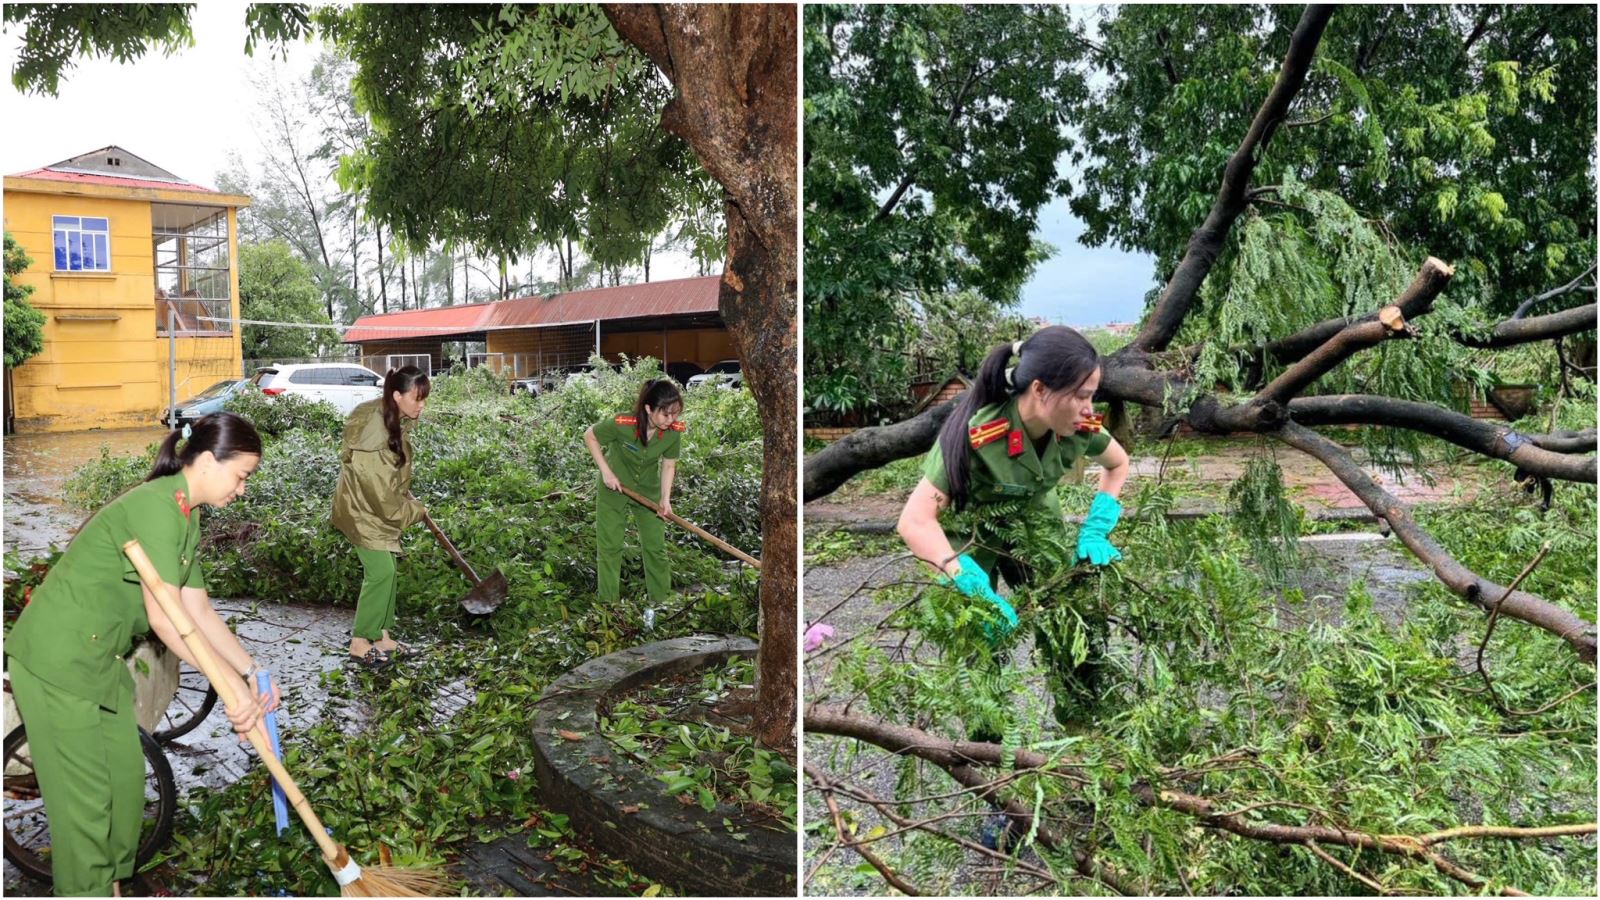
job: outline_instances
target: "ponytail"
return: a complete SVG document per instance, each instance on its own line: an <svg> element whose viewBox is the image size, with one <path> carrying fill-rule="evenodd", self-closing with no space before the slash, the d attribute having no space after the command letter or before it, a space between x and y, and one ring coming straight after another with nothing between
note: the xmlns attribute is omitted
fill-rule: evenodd
<svg viewBox="0 0 1600 900"><path fill-rule="evenodd" d="M178 473L202 453L209 452L220 462L242 454L262 455L262 443L259 434L249 421L232 412L218 412L203 417L180 431L174 430L162 443L147 481Z"/></svg>
<svg viewBox="0 0 1600 900"><path fill-rule="evenodd" d="M682 396L676 384L667 378L649 380L643 385L637 397L634 410L636 437L641 444L646 443L648 434L648 421L646 407L657 410L672 406L682 407Z"/></svg>
<svg viewBox="0 0 1600 900"><path fill-rule="evenodd" d="M1035 381L1039 381L1050 391L1074 389L1088 378L1100 364L1098 352L1080 333L1064 326L1049 326L1036 332L1026 340L995 346L984 358L976 378L940 428L938 440L953 507L959 512L969 500L971 448L968 429L971 418L981 409L1021 394Z"/></svg>
<svg viewBox="0 0 1600 900"><path fill-rule="evenodd" d="M414 388L418 391L418 399L425 399L431 391L431 382L428 375L415 366L409 365L387 371L383 384L382 415L388 435L388 447L397 457L396 468L402 467L406 461L403 444L400 411L394 399L394 393L407 394Z"/></svg>

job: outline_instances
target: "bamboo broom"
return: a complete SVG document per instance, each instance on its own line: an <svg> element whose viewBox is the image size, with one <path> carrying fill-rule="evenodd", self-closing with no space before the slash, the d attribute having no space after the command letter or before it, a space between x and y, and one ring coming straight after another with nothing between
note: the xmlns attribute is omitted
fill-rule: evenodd
<svg viewBox="0 0 1600 900"><path fill-rule="evenodd" d="M361 867L352 860L344 847L334 842L300 790L283 766L258 721L247 736L315 840L345 897L440 897L449 882L444 873L436 868ZM246 699L237 695L239 679L218 662L207 639L199 633L174 592L162 579L136 539L123 544L122 550L133 564L146 588L151 592L194 656L198 667L218 691L230 712Z"/></svg>

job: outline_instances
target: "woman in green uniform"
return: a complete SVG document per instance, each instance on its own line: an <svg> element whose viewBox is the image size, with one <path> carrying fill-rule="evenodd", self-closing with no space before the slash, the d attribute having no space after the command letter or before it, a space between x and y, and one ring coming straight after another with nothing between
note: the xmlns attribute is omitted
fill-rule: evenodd
<svg viewBox="0 0 1600 900"><path fill-rule="evenodd" d="M354 544L364 572L349 651L353 661L372 668L388 665L401 646L389 633L395 622L397 586L395 555L400 552L400 532L423 519L425 508L410 495L413 455L409 434L421 414L432 385L428 376L415 366L406 366L387 372L381 397L358 405L349 416L343 432L340 473L333 504L332 523Z"/></svg>
<svg viewBox="0 0 1600 900"><path fill-rule="evenodd" d="M1049 510L1059 522L1062 514L1054 489L1077 458L1085 456L1102 466L1099 486L1077 538L1076 557L1100 566L1121 558L1107 538L1122 513L1117 499L1128 473L1128 455L1101 426L1091 407L1101 376L1098 353L1078 332L1060 325L1039 330L1025 341L995 347L984 360L977 379L940 429L938 440L925 457L921 479L902 511L897 529L912 553L945 575L964 596L987 603L996 614L985 632L995 643L1018 625L1015 609L996 592L1001 576L1015 589L1033 577L1028 567L1013 557L1002 536L983 528L970 552L958 554L938 518L943 509L1025 500ZM1051 642L1042 635L1038 641L1051 671L1058 721L1073 718L1080 701L1097 692L1094 657L1078 667L1051 650ZM999 835L992 824L982 836L992 847ZM976 731L973 740L1000 740L998 735Z"/></svg>
<svg viewBox="0 0 1600 900"><path fill-rule="evenodd" d="M131 877L144 807L144 765L137 731L132 679L125 661L135 635L151 632L183 660L198 668L190 650L120 549L130 539L137 539L166 583L172 586L216 658L240 674L234 695L253 699L227 715L237 733L247 733L262 713L277 707L277 690L259 696L254 688L255 662L211 606L197 557L202 506L221 508L244 493L247 480L259 465L262 445L253 425L227 412L209 415L164 440L148 479L111 501L84 524L20 615L4 646L14 698L24 722L50 827L54 889L57 896L120 896L118 881Z"/></svg>
<svg viewBox="0 0 1600 900"><path fill-rule="evenodd" d="M647 594L653 606L665 602L671 591L670 569L665 546L664 522L671 511L671 492L684 424L678 421L683 405L680 391L670 379L649 380L641 389L632 415L618 415L590 427L584 434L584 441L599 470L601 490L597 491L596 505L598 594L601 602L614 602L620 598L620 570L624 532L630 515L636 524L642 546ZM652 516L617 489L623 485L658 504L660 516Z"/></svg>

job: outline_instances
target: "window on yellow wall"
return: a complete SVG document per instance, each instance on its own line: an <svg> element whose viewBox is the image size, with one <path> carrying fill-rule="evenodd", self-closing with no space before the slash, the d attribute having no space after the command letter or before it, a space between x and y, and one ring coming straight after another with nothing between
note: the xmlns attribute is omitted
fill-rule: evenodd
<svg viewBox="0 0 1600 900"><path fill-rule="evenodd" d="M170 321L179 333L209 336L228 336L232 334L230 262L226 208L199 205L158 203L151 206L153 259L156 285L156 332L165 335Z"/></svg>
<svg viewBox="0 0 1600 900"><path fill-rule="evenodd" d="M53 216L53 238L55 271L86 272L110 272L110 244L108 219L103 218L72 216Z"/></svg>

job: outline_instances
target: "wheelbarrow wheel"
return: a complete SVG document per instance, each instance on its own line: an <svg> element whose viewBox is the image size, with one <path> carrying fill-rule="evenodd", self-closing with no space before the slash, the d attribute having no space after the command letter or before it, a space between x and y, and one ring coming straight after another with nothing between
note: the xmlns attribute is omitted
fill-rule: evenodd
<svg viewBox="0 0 1600 900"><path fill-rule="evenodd" d="M50 838L44 805L26 740L25 725L19 725L6 736L3 743L4 857L31 877L43 881L51 881ZM178 798L171 767L159 744L150 733L141 728L139 734L145 765L145 811L135 858L135 871L142 869L170 839Z"/></svg>
<svg viewBox="0 0 1600 900"><path fill-rule="evenodd" d="M174 698L155 725L153 736L160 743L168 743L190 732L206 720L218 701L218 694L203 674L194 669L186 662L180 661L178 685Z"/></svg>

